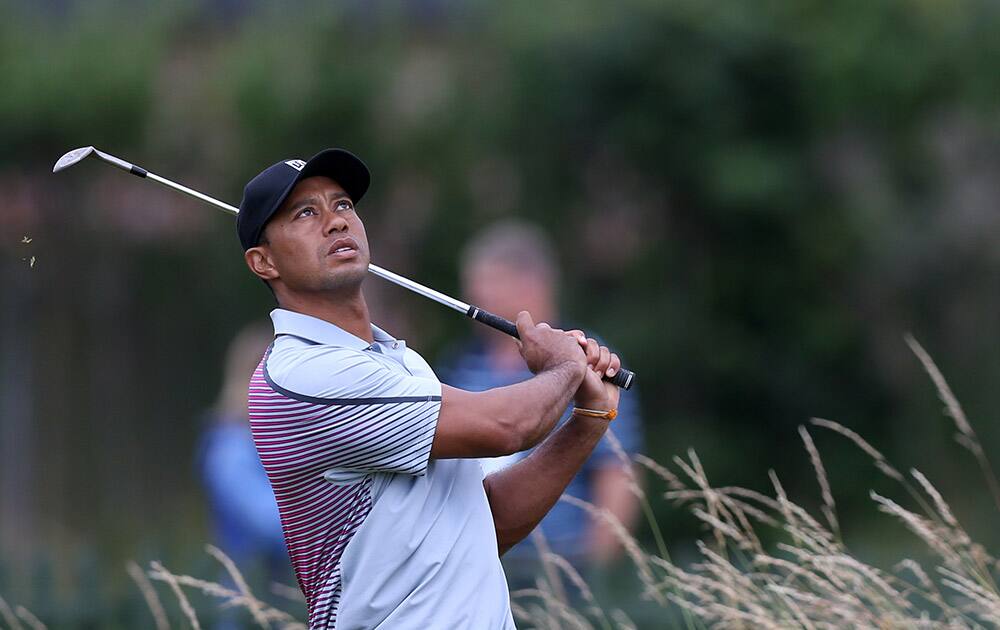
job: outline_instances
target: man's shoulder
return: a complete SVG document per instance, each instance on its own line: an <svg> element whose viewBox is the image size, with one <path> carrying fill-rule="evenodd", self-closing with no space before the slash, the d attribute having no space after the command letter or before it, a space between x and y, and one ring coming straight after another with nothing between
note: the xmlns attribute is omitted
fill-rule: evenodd
<svg viewBox="0 0 1000 630"><path fill-rule="evenodd" d="M318 368L327 363L333 365L351 361L362 362L370 361L371 357L364 351L343 346L312 342L304 339L289 335L278 335L269 349L266 355L265 367L271 376L283 375L303 369Z"/></svg>
<svg viewBox="0 0 1000 630"><path fill-rule="evenodd" d="M404 358L405 366L413 376L439 381L437 374L420 353L407 346Z"/></svg>
<svg viewBox="0 0 1000 630"><path fill-rule="evenodd" d="M419 354L407 348L404 355L389 356L380 349L361 349L332 344L322 344L292 337L279 336L269 351L264 364L264 375L272 388L289 397L316 402L326 403L377 398L408 398L426 396L440 396L440 384L433 372Z"/></svg>
<svg viewBox="0 0 1000 630"><path fill-rule="evenodd" d="M272 385L301 395L328 398L339 398L357 396L359 384L368 381L385 368L367 352L342 346L313 343L291 336L278 336L266 356L264 367L265 375Z"/></svg>

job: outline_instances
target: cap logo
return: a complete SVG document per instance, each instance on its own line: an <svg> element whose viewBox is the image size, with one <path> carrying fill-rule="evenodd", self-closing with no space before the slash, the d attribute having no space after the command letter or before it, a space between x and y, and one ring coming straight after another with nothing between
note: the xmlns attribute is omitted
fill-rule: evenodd
<svg viewBox="0 0 1000 630"><path fill-rule="evenodd" d="M290 160L285 162L285 164L298 171L302 170L306 164L306 162L300 159L296 159L294 160Z"/></svg>

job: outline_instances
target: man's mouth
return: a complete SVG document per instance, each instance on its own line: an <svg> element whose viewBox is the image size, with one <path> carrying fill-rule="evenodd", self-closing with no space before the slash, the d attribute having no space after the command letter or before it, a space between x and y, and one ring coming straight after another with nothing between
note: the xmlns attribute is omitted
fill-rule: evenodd
<svg viewBox="0 0 1000 630"><path fill-rule="evenodd" d="M336 240L331 246L328 251L328 256L334 256L338 258L350 258L356 255L358 251L358 243L352 238L342 238Z"/></svg>

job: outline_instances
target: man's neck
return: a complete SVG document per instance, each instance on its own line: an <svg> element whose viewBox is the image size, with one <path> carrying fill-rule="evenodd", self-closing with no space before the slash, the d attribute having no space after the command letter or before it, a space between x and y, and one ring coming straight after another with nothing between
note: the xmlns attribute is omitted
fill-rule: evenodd
<svg viewBox="0 0 1000 630"><path fill-rule="evenodd" d="M324 320L370 343L374 342L371 326L371 321L368 307L362 291L358 288L357 292L346 295L317 294L306 296L287 297L281 301L281 308L308 315Z"/></svg>

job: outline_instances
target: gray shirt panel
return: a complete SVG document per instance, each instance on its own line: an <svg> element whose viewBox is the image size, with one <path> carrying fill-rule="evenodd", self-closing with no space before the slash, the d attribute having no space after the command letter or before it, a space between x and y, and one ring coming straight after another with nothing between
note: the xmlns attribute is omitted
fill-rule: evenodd
<svg viewBox="0 0 1000 630"><path fill-rule="evenodd" d="M339 566L342 588L336 623L337 630L446 628L461 630L514 630L507 585L499 557L493 518L483 485L483 470L476 459L429 460L421 474L330 467L323 476L331 484L356 483L361 475L371 475L373 507L344 550ZM303 314L277 309L272 314L276 333L295 336L276 340L272 365L281 386L305 396L343 398L440 394L440 382L423 357L374 325L372 345L330 323Z"/></svg>

